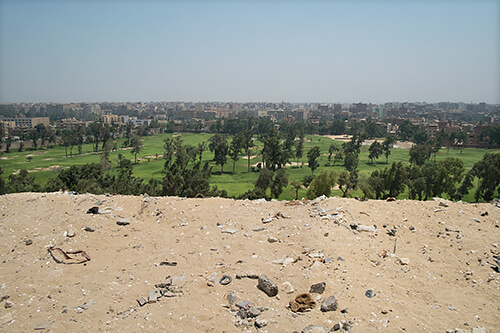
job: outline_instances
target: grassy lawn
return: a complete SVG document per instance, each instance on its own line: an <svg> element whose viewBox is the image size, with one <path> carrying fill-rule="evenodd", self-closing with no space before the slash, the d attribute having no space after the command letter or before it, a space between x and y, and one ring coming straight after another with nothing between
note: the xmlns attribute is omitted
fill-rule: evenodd
<svg viewBox="0 0 500 333"><path fill-rule="evenodd" d="M64 147L57 146L35 150L27 150L22 152L12 151L8 154L2 153L0 163L4 172L2 176L6 178L13 172L22 168L28 169L34 176L37 183L44 184L50 177L54 177L60 169L76 164L99 162L101 153L94 153L91 144L83 144L82 156L77 155L77 147L73 147L73 156L66 158ZM151 178L162 179L164 174L163 140L168 137L178 136L183 140L183 144L196 145L203 141L207 142L213 134L204 134L183 133L181 134L163 134L156 136L143 137L143 148L137 157L140 159L138 164L134 166L134 176L143 178L147 181ZM229 157L222 174L220 166L211 161L214 155L207 149L203 154L203 162L209 161L213 167L210 181L211 185L215 185L220 189L225 189L230 196L237 196L253 188L253 184L258 176L258 172L247 172L247 158L242 156L236 161L234 174L232 173L233 167L233 162ZM305 176L312 174L307 165L307 151L314 146L319 146L321 153L319 160L320 167L314 172L315 176L323 170L331 170L338 173L344 169L339 165L328 166L328 148L333 141L340 149L342 142L325 137L308 135L304 144L303 158L299 161L303 166L288 166L289 181L296 180L302 181ZM361 150L358 167L360 174L369 175L373 170L385 168L393 162L401 161L407 165L409 164L409 150L393 148L387 165L384 155L372 164L368 158L368 145L364 145ZM464 149L462 153L458 150L452 149L442 149L437 153L436 160L454 157L461 159L467 168L471 168L473 164L482 158L485 152L494 152L486 149ZM128 149L120 149L110 153L111 162L115 165L119 154L134 161L134 157ZM261 162L260 152L263 143L255 140L255 146L252 150L251 166ZM295 190L289 185L279 199L295 199ZM299 193L299 198L305 195L305 190L301 189ZM473 200L473 193L464 199L469 201ZM341 195L341 191L333 191L333 195ZM118 143L119 148L124 139L120 139ZM361 192L354 192L353 195L361 195ZM400 197L405 198L404 194Z"/></svg>

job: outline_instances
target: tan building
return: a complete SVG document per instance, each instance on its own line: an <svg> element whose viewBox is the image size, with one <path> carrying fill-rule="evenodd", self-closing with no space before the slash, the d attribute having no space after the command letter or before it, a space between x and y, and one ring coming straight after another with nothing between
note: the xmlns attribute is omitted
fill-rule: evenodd
<svg viewBox="0 0 500 333"><path fill-rule="evenodd" d="M46 127L50 126L50 122L48 117L36 117L32 118L20 117L18 118L4 118L3 121L6 122L13 122L15 123L15 127L34 128L36 125L41 124L45 125Z"/></svg>

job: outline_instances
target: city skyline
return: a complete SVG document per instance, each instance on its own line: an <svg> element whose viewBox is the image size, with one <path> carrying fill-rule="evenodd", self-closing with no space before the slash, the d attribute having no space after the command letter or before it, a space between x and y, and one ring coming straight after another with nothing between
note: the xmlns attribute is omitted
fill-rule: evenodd
<svg viewBox="0 0 500 333"><path fill-rule="evenodd" d="M500 6L498 1L358 1L265 2L193 1L129 1L83 2L5 0L0 4L0 103L66 102L154 102L169 101L208 102L212 101L231 102L351 103L418 102L434 103L446 101L453 102L500 104L499 28Z"/></svg>

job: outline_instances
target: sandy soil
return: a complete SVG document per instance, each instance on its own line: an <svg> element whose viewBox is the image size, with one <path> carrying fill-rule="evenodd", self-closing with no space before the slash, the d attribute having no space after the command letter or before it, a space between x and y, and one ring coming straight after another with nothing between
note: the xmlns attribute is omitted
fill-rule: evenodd
<svg viewBox="0 0 500 333"><path fill-rule="evenodd" d="M245 201L216 198L194 199L115 196L74 195L67 193L26 193L0 196L0 332L26 332L45 327L46 332L93 332L97 331L150 332L284 332L301 331L308 325L322 325L330 328L339 322L352 322L352 332L445 332L459 327L467 332L482 326L488 332L498 332L500 327L500 274L492 269L493 255L498 255L500 208L493 204L471 204L442 201L360 201L335 197L306 203ZM326 282L324 294L311 294L317 304L310 312L293 313L286 305L299 294L309 292L311 284ZM231 292L238 296L237 301L250 301L254 306L267 308L256 318L263 327L257 330L253 319L238 319L235 305L229 305L227 297ZM257 288L257 279L235 277L239 274L265 274L280 287L278 295L271 298ZM137 299L148 296L158 283L168 282L169 275L172 279L170 297L161 297L157 302L139 306ZM320 311L320 302L332 295L338 300L338 310L329 312ZM85 262L82 254L68 254L72 259L65 259L59 251L47 252L50 245L65 251L84 250L92 260ZM350 223L376 227L376 232L351 230ZM227 286L218 283L224 274L233 280ZM98 206L102 214L85 214L93 206ZM116 222L123 218L130 219L130 224L119 226ZM376 295L370 298L364 294L371 289ZM396 230L395 237L386 233L390 229ZM85 227L94 227L95 232L85 231Z"/></svg>

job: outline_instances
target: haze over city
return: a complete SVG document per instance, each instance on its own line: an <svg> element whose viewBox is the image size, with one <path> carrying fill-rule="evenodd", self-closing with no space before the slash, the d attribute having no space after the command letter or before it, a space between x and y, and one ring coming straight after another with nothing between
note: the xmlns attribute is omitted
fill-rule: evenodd
<svg viewBox="0 0 500 333"><path fill-rule="evenodd" d="M270 101L303 102L378 103L397 101L500 103L499 26L500 8L499 1L290 1L123 1L24 1L2 0L0 6L0 103L49 102L212 101L235 102Z"/></svg>

